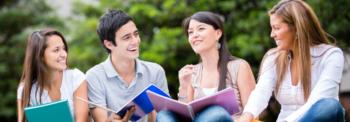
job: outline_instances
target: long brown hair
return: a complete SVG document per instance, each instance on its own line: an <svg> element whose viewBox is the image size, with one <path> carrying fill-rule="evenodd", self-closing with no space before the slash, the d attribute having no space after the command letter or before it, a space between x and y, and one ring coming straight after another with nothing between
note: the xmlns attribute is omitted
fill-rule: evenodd
<svg viewBox="0 0 350 122"><path fill-rule="evenodd" d="M327 33L325 32L320 23L316 15L312 9L308 4L301 0L282 0L269 11L269 15L276 15L282 18L283 22L287 23L289 27L295 34L294 40L292 42L291 48L291 52L287 51L280 51L276 60L276 65L277 79L275 93L278 94L280 86L287 68L288 64L288 54L290 53L297 66L297 70L299 78L298 80L301 80L304 94L304 100L306 101L310 95L311 79L311 57L310 50L311 46L322 44L330 44L329 37L332 37Z"/></svg>
<svg viewBox="0 0 350 122"><path fill-rule="evenodd" d="M220 76L219 81L219 85L218 90L221 90L226 88L226 83L227 65L229 61L236 59L236 58L231 55L229 51L227 46L226 41L224 30L224 20L217 14L215 14L211 12L205 11L200 11L202 12L198 12L187 18L183 21L183 28L186 35L187 37L188 35L188 31L190 20L194 19L194 20L211 25L216 31L216 29L220 29L222 31L222 35L219 39L219 44L221 45L219 49L219 55L218 68Z"/></svg>
<svg viewBox="0 0 350 122"><path fill-rule="evenodd" d="M28 36L26 49L25 56L20 84L23 84L22 103L21 102L22 107L21 109L23 114L23 112L24 108L28 106L29 106L30 100L30 93L32 89L32 87L34 83L38 83L38 86L35 92L35 98L37 98L36 96L39 89L40 99L40 104L41 102L41 98L43 91L44 84L45 85L49 83L44 81L47 79L48 73L48 68L45 64L43 60L45 50L47 47L47 41L49 36L55 35L60 36L63 41L65 48L65 49L68 54L68 49L66 41L62 34L54 29L47 28L39 31L34 32ZM23 115L23 120L21 121L26 121L25 117Z"/></svg>

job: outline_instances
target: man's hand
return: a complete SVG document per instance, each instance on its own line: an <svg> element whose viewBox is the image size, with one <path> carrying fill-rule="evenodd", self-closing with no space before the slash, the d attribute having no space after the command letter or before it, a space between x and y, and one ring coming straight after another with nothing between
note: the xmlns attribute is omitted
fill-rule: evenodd
<svg viewBox="0 0 350 122"><path fill-rule="evenodd" d="M123 118L121 117L117 114L116 113L112 113L108 118L106 122L128 122L129 120L132 116L136 109L134 105L133 107L132 107L128 110L127 111Z"/></svg>

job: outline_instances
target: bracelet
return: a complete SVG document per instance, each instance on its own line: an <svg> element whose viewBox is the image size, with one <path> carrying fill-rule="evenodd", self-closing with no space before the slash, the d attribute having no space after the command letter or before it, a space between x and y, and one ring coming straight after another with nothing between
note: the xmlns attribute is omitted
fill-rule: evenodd
<svg viewBox="0 0 350 122"><path fill-rule="evenodd" d="M177 93L178 100L182 101L183 100L187 99L187 96L181 96L178 94Z"/></svg>

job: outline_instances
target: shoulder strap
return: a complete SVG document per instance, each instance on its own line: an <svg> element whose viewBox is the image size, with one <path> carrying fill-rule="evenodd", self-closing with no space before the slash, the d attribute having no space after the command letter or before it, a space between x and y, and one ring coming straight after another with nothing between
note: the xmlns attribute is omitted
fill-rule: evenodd
<svg viewBox="0 0 350 122"><path fill-rule="evenodd" d="M194 68L195 68L194 71L195 73L192 74L192 78L191 81L192 87L196 88L199 87L199 80L201 79L199 79L201 76L202 64L200 63L198 64L196 64Z"/></svg>
<svg viewBox="0 0 350 122"><path fill-rule="evenodd" d="M228 70L228 72L232 80L233 81L229 84L233 85L235 81L236 82L237 80L238 72L240 64L242 61L241 59L237 59L233 61L234 62L229 63Z"/></svg>

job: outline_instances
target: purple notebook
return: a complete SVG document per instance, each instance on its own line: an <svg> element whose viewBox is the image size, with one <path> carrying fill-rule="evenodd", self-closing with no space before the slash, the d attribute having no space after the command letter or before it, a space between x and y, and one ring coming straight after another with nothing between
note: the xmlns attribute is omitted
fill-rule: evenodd
<svg viewBox="0 0 350 122"><path fill-rule="evenodd" d="M230 113L232 115L240 111L239 110L239 109L237 101L232 88L227 88L225 89L220 91L210 96L207 96L193 101L189 103L185 103L166 97L160 95L151 91L147 91L150 100L153 105L154 109L158 112L162 110L169 110L183 116L184 117L193 119L194 118L196 114L206 107L212 105L218 105L226 109L226 111Z"/></svg>

